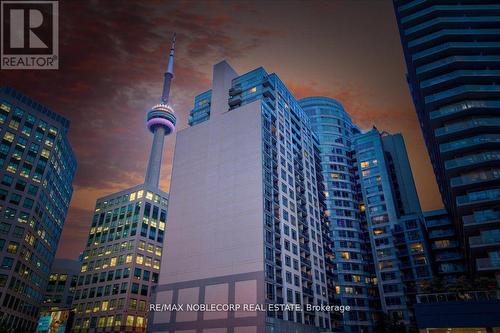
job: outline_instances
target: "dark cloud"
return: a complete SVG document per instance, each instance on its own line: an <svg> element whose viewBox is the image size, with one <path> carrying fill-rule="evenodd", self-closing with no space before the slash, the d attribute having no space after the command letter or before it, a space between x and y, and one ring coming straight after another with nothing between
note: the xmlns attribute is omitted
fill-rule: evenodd
<svg viewBox="0 0 500 333"><path fill-rule="evenodd" d="M280 75L298 97L325 95L339 99L356 122L367 128L374 123L390 130L401 131L412 141L411 156L424 155L424 150L404 81L404 75L396 30L393 25L392 10L384 1L329 1L321 2L289 1L285 2L153 1L64 1L60 3L60 71L2 71L2 83L17 88L71 120L70 139L79 164L75 181L75 192L57 255L69 258L74 257L83 250L96 198L142 182L151 140L144 121L147 110L158 101L172 32L177 32L178 38L172 99L178 118L179 129L185 127L194 96L209 88L212 64L226 58L241 72L263 65ZM161 188L168 190L173 148L175 139L173 135L166 140ZM421 193L430 193L426 198L437 198L435 187L427 165L416 174ZM389 80L381 85L376 82L376 77ZM424 202L424 208L434 205Z"/></svg>

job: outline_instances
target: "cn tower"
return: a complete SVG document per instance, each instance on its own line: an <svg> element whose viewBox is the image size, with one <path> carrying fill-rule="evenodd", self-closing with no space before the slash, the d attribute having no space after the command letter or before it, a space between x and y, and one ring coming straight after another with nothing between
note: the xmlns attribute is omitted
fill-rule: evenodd
<svg viewBox="0 0 500 333"><path fill-rule="evenodd" d="M151 186L158 188L159 184L161 166L163 150L164 137L173 133L175 129L176 119L173 108L169 103L169 98L171 83L174 76L173 72L175 43L176 36L174 32L167 68L167 69L164 75L164 85L160 103L154 106L147 114L147 127L153 134L153 141L149 158L145 179L145 184Z"/></svg>

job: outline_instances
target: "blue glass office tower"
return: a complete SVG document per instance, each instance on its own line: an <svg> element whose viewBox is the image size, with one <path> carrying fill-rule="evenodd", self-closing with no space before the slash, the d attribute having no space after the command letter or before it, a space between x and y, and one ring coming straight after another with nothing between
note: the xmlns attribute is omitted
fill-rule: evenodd
<svg viewBox="0 0 500 333"><path fill-rule="evenodd" d="M365 214L360 209L360 204L362 200L356 166L356 159L353 149L353 137L360 132L340 103L333 99L325 97L309 97L298 101L311 120L311 129L318 135L319 147L325 193L325 200L329 225L329 232L333 249L335 296L335 303L350 306L352 310L337 319L337 329L349 332L364 332L373 330L373 324L377 317L375 312L378 296L370 243L368 236Z"/></svg>
<svg viewBox="0 0 500 333"><path fill-rule="evenodd" d="M408 327L414 323L414 315L411 307L416 303L416 294L419 290L422 282L432 278L428 248L425 239L423 218L403 139L400 134L381 133L374 127L371 131L354 136L354 148L356 152L357 166L362 195L361 209L365 211L376 274L382 311L387 315L386 320Z"/></svg>
<svg viewBox="0 0 500 333"><path fill-rule="evenodd" d="M500 103L500 4L493 0L427 0L403 1L395 0L394 5L408 71L407 78L421 127L444 203L451 216L468 259L468 265L471 272L493 275L500 281Z"/></svg>
<svg viewBox="0 0 500 333"><path fill-rule="evenodd" d="M28 97L10 88L0 88L0 95L0 188L0 327L18 332L30 332L35 330L38 313L49 278L50 270L62 231L73 190L72 183L76 167L76 161L67 137L69 126L68 120Z"/></svg>

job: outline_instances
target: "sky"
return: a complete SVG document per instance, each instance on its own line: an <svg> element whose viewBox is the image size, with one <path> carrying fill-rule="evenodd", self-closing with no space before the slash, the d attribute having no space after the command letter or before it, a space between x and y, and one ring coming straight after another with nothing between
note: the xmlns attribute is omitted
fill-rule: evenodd
<svg viewBox="0 0 500 333"><path fill-rule="evenodd" d="M364 130L375 126L380 130L403 134L406 144L421 203L423 210L439 209L442 205L406 82L404 61L391 0L269 1L141 1L60 1L60 33L59 70L42 71L14 70L1 72L0 85L14 87L69 119L71 123L69 137L78 162L73 196L56 257L74 259L83 251L90 226L95 202L98 197L142 183L152 138L145 125L146 111L159 101L172 32L177 32L175 75L170 99L178 119L178 130L187 127L187 119L193 104L194 96L210 88L212 65L226 59L240 75L260 66L280 77L297 98L315 95L327 96L339 100L356 123ZM175 135L166 138L160 188L168 192Z"/></svg>

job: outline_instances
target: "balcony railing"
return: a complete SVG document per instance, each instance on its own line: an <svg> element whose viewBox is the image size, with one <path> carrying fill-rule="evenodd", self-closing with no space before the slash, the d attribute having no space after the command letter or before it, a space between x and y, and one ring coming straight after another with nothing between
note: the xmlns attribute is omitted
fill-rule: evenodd
<svg viewBox="0 0 500 333"><path fill-rule="evenodd" d="M425 225L428 227L435 227L440 226L451 225L451 222L446 218L441 218L432 220L429 219L425 221Z"/></svg>
<svg viewBox="0 0 500 333"><path fill-rule="evenodd" d="M449 237L454 235L455 234L453 230L451 229L447 229L449 230L433 230L429 232L429 238L436 238Z"/></svg>
<svg viewBox="0 0 500 333"><path fill-rule="evenodd" d="M471 184L490 181L500 179L500 169L494 169L492 170L488 170L477 174L471 175L460 175L462 176L452 178L450 181L451 186L454 187Z"/></svg>
<svg viewBox="0 0 500 333"><path fill-rule="evenodd" d="M500 61L500 56L492 55L461 55L459 56L452 56L442 59L435 61L431 63L420 66L416 68L417 75L421 75L446 66L450 64L457 63L468 63L491 62Z"/></svg>
<svg viewBox="0 0 500 333"><path fill-rule="evenodd" d="M458 241L448 241L450 242L443 243L433 242L432 245L432 249L438 250L455 248L459 246L459 245Z"/></svg>
<svg viewBox="0 0 500 333"><path fill-rule="evenodd" d="M445 162L445 167L447 170L460 167L473 165L491 161L496 161L500 160L500 151L491 151L482 153L471 155L454 159L453 160L449 160Z"/></svg>
<svg viewBox="0 0 500 333"><path fill-rule="evenodd" d="M435 134L437 137L458 132L469 129L482 126L500 126L500 118L479 118L473 119L468 121L456 123L451 125L435 129Z"/></svg>
<svg viewBox="0 0 500 333"><path fill-rule="evenodd" d="M488 270L496 270L500 269L500 260L493 260L490 258L478 258L477 260L476 258L476 263L477 269L481 271Z"/></svg>
<svg viewBox="0 0 500 333"><path fill-rule="evenodd" d="M493 189L489 190L476 192L473 192L462 196L458 196L456 199L457 203L458 206L462 206L475 203L494 200L500 200L500 189Z"/></svg>
<svg viewBox="0 0 500 333"><path fill-rule="evenodd" d="M430 104L436 102L440 102L447 101L460 95L473 93L480 94L497 95L500 91L500 87L493 85L482 85L480 84L474 85L464 85L446 90L435 94L429 95L425 97L425 103ZM500 61L500 56L497 60Z"/></svg>
<svg viewBox="0 0 500 333"><path fill-rule="evenodd" d="M417 303L440 303L445 302L468 301L475 301L496 300L500 300L500 291L496 290L489 291L481 291L459 292L439 293L425 294L421 294L417 295Z"/></svg>
<svg viewBox="0 0 500 333"><path fill-rule="evenodd" d="M471 247L488 246L486 245L499 244L500 246L500 235L488 235L484 234L486 235L477 236L473 236L469 237L469 243Z"/></svg>
<svg viewBox="0 0 500 333"><path fill-rule="evenodd" d="M500 74L500 70L491 70L488 69L484 70L458 70L426 80L421 82L421 88L426 88L460 78L469 77L473 78L486 77L486 78L493 77L498 77Z"/></svg>
<svg viewBox="0 0 500 333"><path fill-rule="evenodd" d="M430 119L434 119L439 118L466 111L468 112L474 109L490 109L492 110L500 108L500 101L483 101L469 100L443 107L437 110L430 113Z"/></svg>
<svg viewBox="0 0 500 333"><path fill-rule="evenodd" d="M500 211L489 210L485 210L483 211L479 211L472 214L463 216L463 220L464 226L478 225L482 224L496 221L500 221Z"/></svg>
<svg viewBox="0 0 500 333"><path fill-rule="evenodd" d="M420 47L425 44L446 36L469 36L490 35L494 36L500 33L500 29L443 29L436 32L428 34L422 37L413 40L408 43L408 47L411 49L412 48Z"/></svg>
<svg viewBox="0 0 500 333"><path fill-rule="evenodd" d="M442 153L451 151L465 148L473 146L486 144L491 143L500 143L500 135L492 134L483 134L485 135L480 135L470 138L463 139L446 143L440 144L440 151Z"/></svg>

